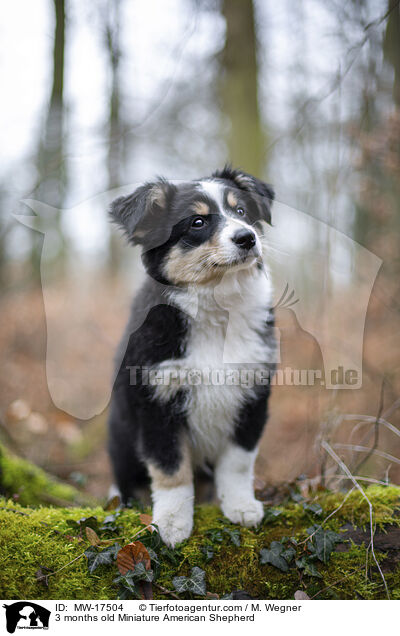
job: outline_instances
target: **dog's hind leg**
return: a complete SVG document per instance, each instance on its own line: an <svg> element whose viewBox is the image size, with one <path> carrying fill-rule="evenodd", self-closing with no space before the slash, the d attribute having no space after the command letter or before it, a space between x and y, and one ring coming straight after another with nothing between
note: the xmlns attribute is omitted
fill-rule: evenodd
<svg viewBox="0 0 400 636"><path fill-rule="evenodd" d="M117 488L123 504L127 504L130 499L142 499L142 492L145 487L149 485L150 479L145 465L138 455L135 444L137 443L135 437L130 415L128 410L124 408L124 404L123 397L119 395L118 399L113 399L110 406L109 427L109 442L108 446Z"/></svg>

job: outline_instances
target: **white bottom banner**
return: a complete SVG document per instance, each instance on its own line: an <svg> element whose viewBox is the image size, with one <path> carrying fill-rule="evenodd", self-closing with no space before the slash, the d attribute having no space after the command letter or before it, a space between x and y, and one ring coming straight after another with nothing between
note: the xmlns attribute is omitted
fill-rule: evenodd
<svg viewBox="0 0 400 636"><path fill-rule="evenodd" d="M205 628L209 634L229 633L237 629L261 630L290 630L297 635L309 636L311 629L319 629L325 636L349 633L352 627L364 635L375 634L385 626L397 624L400 607L400 601L229 601L225 600L193 601L119 601L109 602L89 601L10 601L1 601L0 633L21 635L18 630L44 630L54 634L87 634L88 630L96 629L96 634L110 634L110 630L123 634L145 628L147 636L162 633L179 633L190 629L191 633L204 633Z"/></svg>

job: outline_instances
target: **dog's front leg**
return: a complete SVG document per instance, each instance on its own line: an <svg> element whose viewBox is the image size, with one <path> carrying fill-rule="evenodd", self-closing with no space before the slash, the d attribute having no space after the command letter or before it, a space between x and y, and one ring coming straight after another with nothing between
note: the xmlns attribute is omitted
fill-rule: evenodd
<svg viewBox="0 0 400 636"><path fill-rule="evenodd" d="M166 544L172 547L186 539L191 535L193 524L194 490L192 469L189 449L185 445L179 468L171 474L151 462L148 466L150 475L153 505L153 522L158 526L161 537Z"/></svg>
<svg viewBox="0 0 400 636"><path fill-rule="evenodd" d="M220 500L223 514L231 521L248 527L257 525L263 517L263 506L261 502L255 499L253 485L254 466L257 450L248 451L236 444L230 442L217 461L215 469L215 477L217 493Z"/></svg>

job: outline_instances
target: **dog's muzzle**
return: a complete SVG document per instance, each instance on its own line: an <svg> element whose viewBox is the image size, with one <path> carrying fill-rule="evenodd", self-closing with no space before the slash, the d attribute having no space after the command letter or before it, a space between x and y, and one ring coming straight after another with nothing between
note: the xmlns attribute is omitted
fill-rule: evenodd
<svg viewBox="0 0 400 636"><path fill-rule="evenodd" d="M233 235L232 240L237 246L248 251L253 248L256 244L256 238L253 232L246 229L240 229Z"/></svg>

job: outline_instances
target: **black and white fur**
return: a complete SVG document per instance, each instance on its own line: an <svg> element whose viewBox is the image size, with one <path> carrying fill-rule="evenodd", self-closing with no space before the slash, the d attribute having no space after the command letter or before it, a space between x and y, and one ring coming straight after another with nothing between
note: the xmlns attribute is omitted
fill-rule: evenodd
<svg viewBox="0 0 400 636"><path fill-rule="evenodd" d="M250 386L199 384L182 386L172 381L166 385L150 386L141 381L140 369L144 367L155 370L204 369L273 369L275 357L271 284L262 264L262 222L271 223L270 210L274 195L271 187L246 173L227 166L210 177L187 183L174 184L161 179L144 185L128 196L119 198L112 204L111 216L124 230L130 242L142 245L142 258L147 274L146 280L134 302L129 322L120 348L117 374L112 394L109 424L109 448L118 488L125 503L149 477L153 502L153 518L165 543L173 546L187 538L192 531L194 494L193 473L197 466L213 465L217 493L223 513L233 522L249 526L259 523L263 515L263 505L253 497L253 472L258 443L267 418L268 385ZM137 375L133 384L131 371L134 366Z"/></svg>

